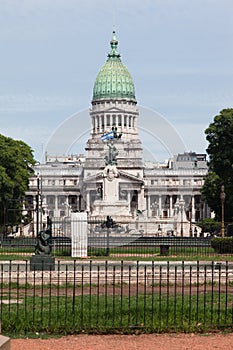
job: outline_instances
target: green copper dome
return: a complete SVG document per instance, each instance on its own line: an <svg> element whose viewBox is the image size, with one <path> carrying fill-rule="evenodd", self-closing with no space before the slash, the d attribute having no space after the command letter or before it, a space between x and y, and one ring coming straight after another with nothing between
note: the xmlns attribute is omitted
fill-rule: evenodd
<svg viewBox="0 0 233 350"><path fill-rule="evenodd" d="M115 31L113 31L112 39L110 43L111 47L111 51L108 55L108 59L99 72L95 81L93 92L93 101L101 99L128 99L136 101L135 96L134 83L132 78L126 66L121 62L120 55L117 50L118 42L116 38Z"/></svg>

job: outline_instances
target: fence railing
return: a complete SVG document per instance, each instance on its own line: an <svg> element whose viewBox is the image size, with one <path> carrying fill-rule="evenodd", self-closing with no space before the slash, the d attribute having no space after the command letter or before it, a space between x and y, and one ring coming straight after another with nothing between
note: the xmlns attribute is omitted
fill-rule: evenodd
<svg viewBox="0 0 233 350"><path fill-rule="evenodd" d="M0 314L3 333L21 334L31 332L67 333L92 332L127 332L143 331L151 332L176 331L200 331L232 328L233 320L233 263L196 262L192 263L178 262L173 263L165 262L120 262L107 261L103 262L89 261L82 262L74 261L69 263L61 262L56 263L55 271L31 271L29 262L25 261L21 263L9 262L0 264Z"/></svg>
<svg viewBox="0 0 233 350"><path fill-rule="evenodd" d="M211 238L191 237L151 237L125 236L117 235L108 237L106 233L101 235L88 236L88 256L93 257L109 256L112 257L132 257L136 258L143 257L155 258L159 256L181 257L194 256L198 259L203 256L213 257L223 254L233 255L233 241L227 245L227 250L224 242L220 242L217 250L211 246ZM30 256L35 252L36 238L28 238L18 237L16 238L2 238L0 241L0 255L15 255ZM52 254L57 257L62 256L71 256L71 251L72 241L70 237L64 237L53 237L52 242Z"/></svg>

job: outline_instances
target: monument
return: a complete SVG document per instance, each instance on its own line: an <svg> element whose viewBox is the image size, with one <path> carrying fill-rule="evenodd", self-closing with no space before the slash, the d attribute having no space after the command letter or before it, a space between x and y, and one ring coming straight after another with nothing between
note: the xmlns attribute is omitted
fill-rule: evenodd
<svg viewBox="0 0 233 350"><path fill-rule="evenodd" d="M37 237L37 239L35 247L35 255L32 255L30 259L30 270L33 271L51 271L55 270L55 258L51 255L52 249L52 223L51 219L47 216L47 227L43 230L38 232Z"/></svg>
<svg viewBox="0 0 233 350"><path fill-rule="evenodd" d="M71 215L71 229L72 247L71 256L74 257L85 258L88 256L87 251L87 213L83 212L72 212Z"/></svg>

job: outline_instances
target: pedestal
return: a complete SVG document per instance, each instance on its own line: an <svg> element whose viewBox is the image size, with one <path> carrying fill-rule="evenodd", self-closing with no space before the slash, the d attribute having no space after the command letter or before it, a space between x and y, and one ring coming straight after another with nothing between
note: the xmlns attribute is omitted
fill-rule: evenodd
<svg viewBox="0 0 233 350"><path fill-rule="evenodd" d="M169 245L160 245L160 255L163 255L164 256L169 254Z"/></svg>
<svg viewBox="0 0 233 350"><path fill-rule="evenodd" d="M48 255L38 255L40 254L31 256L30 261L30 271L54 271L55 269L55 257Z"/></svg>

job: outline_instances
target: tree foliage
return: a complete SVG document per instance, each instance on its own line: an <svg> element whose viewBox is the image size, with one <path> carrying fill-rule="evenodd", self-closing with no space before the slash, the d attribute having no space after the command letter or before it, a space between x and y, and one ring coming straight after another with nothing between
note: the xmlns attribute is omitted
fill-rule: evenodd
<svg viewBox="0 0 233 350"><path fill-rule="evenodd" d="M226 221L233 221L233 109L223 109L214 119L214 120L205 131L206 137L208 144L207 152L209 156L209 173L205 180L202 192L210 208L215 211L217 218L220 219L221 215L221 201L220 199L221 185L224 185L226 195L225 202L225 217Z"/></svg>
<svg viewBox="0 0 233 350"><path fill-rule="evenodd" d="M19 216L19 212L22 208L22 204L25 197L25 193L28 188L29 179L33 174L32 166L35 162L32 149L24 142L0 135L0 205L0 223L2 224L6 223L6 218L9 212L12 217L16 221L17 216Z"/></svg>

